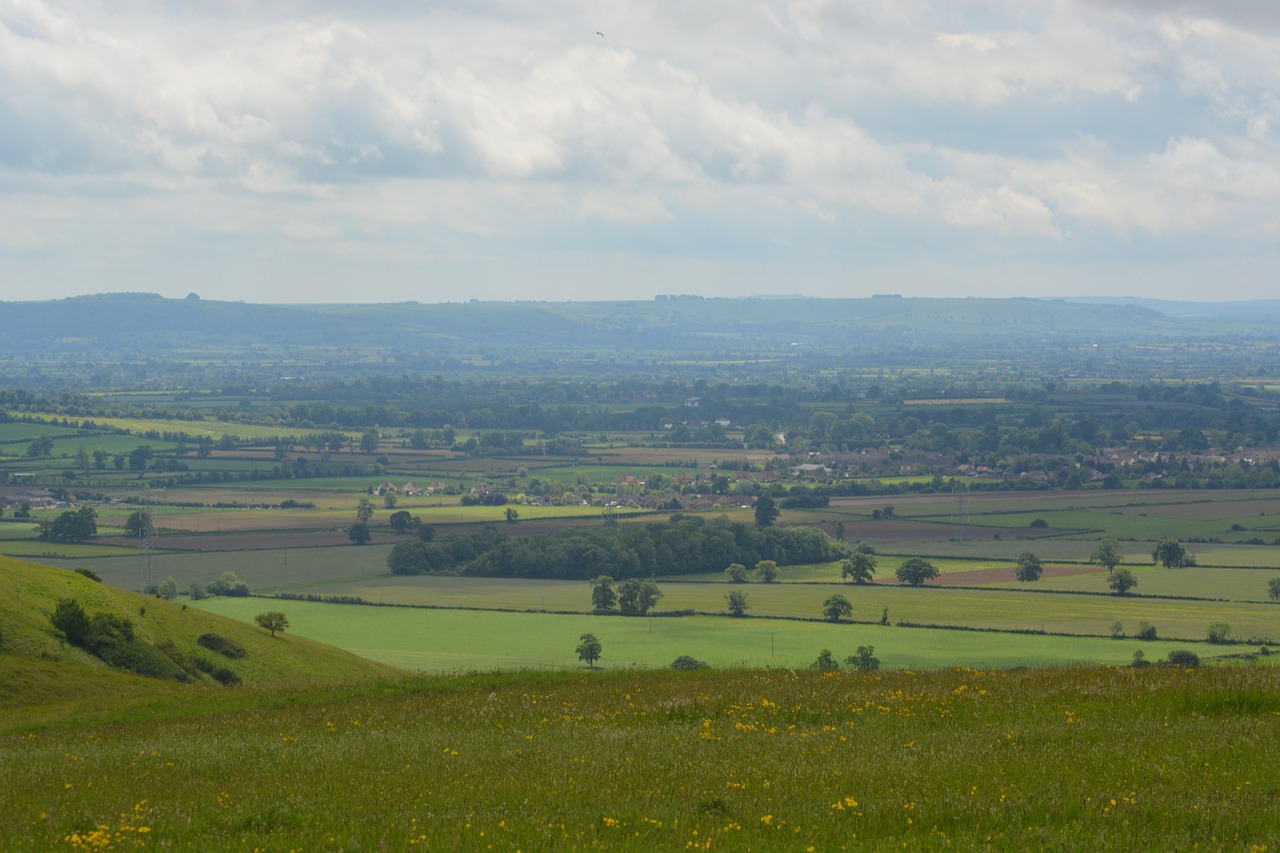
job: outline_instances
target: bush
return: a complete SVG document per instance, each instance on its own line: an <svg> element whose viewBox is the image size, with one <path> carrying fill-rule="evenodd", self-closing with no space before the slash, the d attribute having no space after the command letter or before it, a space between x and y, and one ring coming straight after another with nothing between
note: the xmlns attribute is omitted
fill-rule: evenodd
<svg viewBox="0 0 1280 853"><path fill-rule="evenodd" d="M242 681L238 675L227 667L217 667L209 674L213 679L223 685L228 686L240 685Z"/></svg>
<svg viewBox="0 0 1280 853"><path fill-rule="evenodd" d="M880 662L878 658L874 656L874 646L859 646L856 651L856 654L846 658L845 662L849 667L859 669L866 671L874 671L880 669Z"/></svg>
<svg viewBox="0 0 1280 853"><path fill-rule="evenodd" d="M1134 652L1131 665L1136 668L1146 667L1151 665L1150 662L1145 659L1145 655L1143 651L1139 649Z"/></svg>
<svg viewBox="0 0 1280 853"><path fill-rule="evenodd" d="M709 668L709 664L698 660L688 655L681 655L672 662L671 667L673 670L686 671L691 671Z"/></svg>
<svg viewBox="0 0 1280 853"><path fill-rule="evenodd" d="M240 580L234 572L223 572L220 578L209 584L206 589L207 594L212 596L245 597L250 596L250 589L246 582Z"/></svg>
<svg viewBox="0 0 1280 853"><path fill-rule="evenodd" d="M1208 626L1207 639L1209 643L1216 644L1221 644L1230 642L1229 638L1231 629L1229 623L1221 621L1214 621Z"/></svg>
<svg viewBox="0 0 1280 853"><path fill-rule="evenodd" d="M73 571L93 581L100 583L102 582L101 577L91 570L82 567L78 567Z"/></svg>
<svg viewBox="0 0 1280 853"><path fill-rule="evenodd" d="M1042 529L1048 528L1048 523L1045 519L1037 518L1030 522L1029 528Z"/></svg>
<svg viewBox="0 0 1280 853"><path fill-rule="evenodd" d="M231 659L238 659L246 657L247 653L244 647L234 640L212 633L207 633L202 635L197 639L197 643L201 646Z"/></svg>
<svg viewBox="0 0 1280 853"><path fill-rule="evenodd" d="M89 630L89 618L77 600L73 599L61 599L57 604L50 618L54 627L63 633L69 643L75 646L83 646Z"/></svg>
<svg viewBox="0 0 1280 853"><path fill-rule="evenodd" d="M830 649L822 649L814 663L812 664L812 668L823 671L832 671L841 669L839 663L834 660Z"/></svg>
<svg viewBox="0 0 1280 853"><path fill-rule="evenodd" d="M1197 667L1200 663L1200 658L1193 652L1189 650L1172 650L1167 657L1167 661L1169 665L1188 667Z"/></svg>
<svg viewBox="0 0 1280 853"><path fill-rule="evenodd" d="M1140 621L1136 637L1141 640L1157 640L1157 631L1155 626L1145 621Z"/></svg>

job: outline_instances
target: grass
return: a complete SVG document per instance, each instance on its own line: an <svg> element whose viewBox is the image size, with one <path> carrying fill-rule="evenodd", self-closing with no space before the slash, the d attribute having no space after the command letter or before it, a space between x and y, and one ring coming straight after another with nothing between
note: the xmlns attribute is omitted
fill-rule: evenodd
<svg viewBox="0 0 1280 853"><path fill-rule="evenodd" d="M1204 670L1093 668L996 672L962 668L929 673L835 673L772 671L525 673L413 679L337 690L241 690L138 703L106 697L96 714L7 725L0 748L7 783L0 787L0 831L11 849L165 847L208 850L363 849L643 850L674 849L832 850L951 847L958 849L1274 849L1280 839L1272 808L1280 767L1264 759L1280 697L1280 669L1266 667Z"/></svg>
<svg viewBox="0 0 1280 853"><path fill-rule="evenodd" d="M1151 659L1163 658L1170 649L1186 643L1121 641L1096 637L1053 637L1018 634L891 627L877 625L713 616L639 618L582 614L528 613L359 606L296 601L264 602L250 599L209 599L195 604L214 613L248 622L263 609L280 609L290 618L291 632L405 669L436 672L522 668L559 668L576 665L574 650L581 633L596 633L605 645L604 664L610 667L663 667L684 653L719 666L804 668L813 662L822 648L831 648L841 659L861 645L874 645L886 666L931 669L960 664L1003 667L1056 665L1082 662L1127 663L1139 647ZM879 609L855 606L855 619L877 619ZM1105 634L1115 612L1094 620L1097 632ZM808 600L807 615L820 617L821 597ZM1130 617L1130 631L1136 631L1138 618ZM1082 618L1073 614L1066 617L1077 625ZM1197 625L1196 637L1203 636L1204 625ZM989 613L1002 609L989 601Z"/></svg>

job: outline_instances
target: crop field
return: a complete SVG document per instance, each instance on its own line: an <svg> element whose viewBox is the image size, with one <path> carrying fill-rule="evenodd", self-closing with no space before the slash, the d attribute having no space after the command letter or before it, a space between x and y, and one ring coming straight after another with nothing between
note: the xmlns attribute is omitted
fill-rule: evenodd
<svg viewBox="0 0 1280 853"><path fill-rule="evenodd" d="M842 659L863 645L873 645L885 668L934 669L962 664L984 667L1040 666L1087 662L1127 663L1138 648L1154 661L1175 648L1187 648L1186 642L1119 640L1083 637L1058 637L768 619L735 619L712 616L634 618L630 617L379 607L291 601L270 604L288 615L291 632L350 651L373 660L412 671L444 672L580 666L573 651L581 634L591 631L601 639L604 651L601 664L608 668L665 667L682 654L719 666L806 668L824 647ZM260 600L218 598L192 603L204 610L248 622L267 606Z"/></svg>

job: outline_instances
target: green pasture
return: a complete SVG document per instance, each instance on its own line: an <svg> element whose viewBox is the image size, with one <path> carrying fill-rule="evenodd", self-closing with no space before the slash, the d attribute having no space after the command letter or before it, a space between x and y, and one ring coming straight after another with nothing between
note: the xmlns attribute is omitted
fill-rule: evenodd
<svg viewBox="0 0 1280 853"><path fill-rule="evenodd" d="M291 633L342 648L373 660L413 671L438 672L532 668L580 667L574 652L580 634L594 632L603 644L602 667L667 667L677 656L689 654L714 666L803 668L811 664L823 647L842 659L861 645L873 645L885 668L934 669L958 665L1000 668L1094 662L1127 663L1138 647L1153 660L1186 643L1121 641L1093 638L1067 638L764 619L735 619L709 616L648 618L421 609L219 598L195 602L193 606L246 622L265 609L279 609L288 615Z"/></svg>
<svg viewBox="0 0 1280 853"><path fill-rule="evenodd" d="M61 436L70 435L76 432L75 428L66 427L43 423L11 422L0 422L0 442L18 442L26 440L33 440L38 437L46 435L56 439ZM11 451L13 448L5 448Z"/></svg>
<svg viewBox="0 0 1280 853"><path fill-rule="evenodd" d="M123 554L140 555L141 551L126 547L92 543L65 543L45 541L32 538L19 540L0 539L0 554L27 559L37 562L50 563L61 560L82 560L96 558L122 558ZM140 559L136 555L126 559Z"/></svg>
<svg viewBox="0 0 1280 853"><path fill-rule="evenodd" d="M1268 581L1280 576L1280 567L1260 568L1196 567L1178 569L1166 569L1147 566L1139 570L1133 566L1128 566L1140 582L1133 593L1144 595L1177 596L1220 599L1244 602L1269 602ZM1036 585L1042 588L1074 592L1097 589L1095 575L1041 579ZM1270 612L1275 625L1274 634L1280 637L1280 606L1269 606L1265 612ZM1105 578L1105 572L1097 576Z"/></svg>
<svg viewBox="0 0 1280 853"><path fill-rule="evenodd" d="M1110 537L1119 539L1156 540L1166 538L1217 538L1242 541L1260 535L1247 529L1250 524L1257 525L1258 515L1243 515L1221 519L1180 518L1161 515L1147 515L1122 512L1077 509L1071 510L1028 512L1023 513L966 515L966 526L976 533L981 530L1006 530L1031 529L1032 520L1041 519L1047 522L1051 531L1079 531L1093 538ZM1237 532L1231 530L1232 524L1239 524L1247 530ZM946 523L948 516L942 516L938 520ZM1275 537L1274 532L1264 538Z"/></svg>
<svg viewBox="0 0 1280 853"><path fill-rule="evenodd" d="M1155 624L1160 635L1191 640L1204 639L1210 621L1230 622L1233 636L1280 639L1280 608L1262 601L1256 588L1234 601L1180 601L1136 595L1116 596L1109 593L1104 572L1079 578L1074 586L1064 588L1046 581L1009 588L915 588L886 581L871 585L796 583L731 585L723 582L662 582L658 611L726 612L725 595L733 589L747 593L749 616L822 619L824 599L833 594L843 595L852 602L855 622L878 622L886 613L889 621L1007 631L1042 631L1055 634L1108 636L1116 619L1126 624L1126 633L1136 633L1139 620ZM443 576L398 577L386 574L354 575L324 583L300 581L287 590L296 593L357 597L371 602L425 606L536 611L589 611L591 586L585 581L531 581ZM1138 571L1138 593L1157 593L1159 587L1147 589L1149 580L1157 570ZM1039 589L1093 594L1056 594ZM1258 589L1265 589L1265 577L1258 577Z"/></svg>

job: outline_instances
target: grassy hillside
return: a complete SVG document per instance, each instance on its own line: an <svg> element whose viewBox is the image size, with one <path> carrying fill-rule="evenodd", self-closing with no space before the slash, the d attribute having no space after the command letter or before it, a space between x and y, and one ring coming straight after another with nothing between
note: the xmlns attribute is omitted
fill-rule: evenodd
<svg viewBox="0 0 1280 853"><path fill-rule="evenodd" d="M173 689L200 690L200 686L163 683L110 670L101 660L67 643L49 620L59 599L75 598L88 613L105 612L132 621L138 638L153 645L169 642L185 656L220 657L196 644L201 634L216 633L240 643L248 653L242 659L217 661L232 668L245 684L294 684L314 682L345 682L388 675L394 671L337 649L285 633L273 638L264 630L177 603L125 591L93 581L77 573L0 557L0 713L21 706L53 704L72 698L91 706L94 695L138 691L148 695L168 695ZM213 681L201 677L200 682L213 686Z"/></svg>

